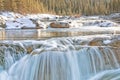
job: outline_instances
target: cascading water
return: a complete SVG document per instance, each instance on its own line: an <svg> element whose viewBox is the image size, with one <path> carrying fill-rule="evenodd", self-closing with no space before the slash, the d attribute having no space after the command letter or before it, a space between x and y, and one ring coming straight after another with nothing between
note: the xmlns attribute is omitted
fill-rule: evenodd
<svg viewBox="0 0 120 80"><path fill-rule="evenodd" d="M64 39L53 39L42 41L25 41L15 42L11 43L11 44L6 43L5 42L3 46L2 44L0 50L3 56L2 57L1 66L3 66L3 69L1 69L0 74L0 80L108 80L113 79L111 80L120 79L120 68L119 70L120 66L118 60L115 54L117 53L113 50L117 48L115 48L103 46L91 46L87 45L89 41L78 39L66 39L62 38ZM8 64L9 62L10 64L10 65ZM112 75L113 77L110 76ZM83 44L84 42L84 46Z"/></svg>
<svg viewBox="0 0 120 80"><path fill-rule="evenodd" d="M12 64L21 58L26 54L26 51L23 45L19 43L18 44L14 44L8 43L9 44L2 43L0 49L0 62L1 60L0 65L3 65L5 69L9 69Z"/></svg>

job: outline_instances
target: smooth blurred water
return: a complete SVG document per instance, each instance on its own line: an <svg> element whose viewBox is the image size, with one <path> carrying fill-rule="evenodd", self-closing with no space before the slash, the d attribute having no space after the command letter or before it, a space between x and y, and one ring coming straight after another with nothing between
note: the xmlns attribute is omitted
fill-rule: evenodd
<svg viewBox="0 0 120 80"><path fill-rule="evenodd" d="M120 34L120 30L119 27L105 27L103 28L99 27L101 28L91 27L82 27L78 28L63 28L65 29L61 28L59 28L55 29L57 28L43 29L5 29L7 30L3 29L0 29L0 35L1 33L0 38L0 40L33 40L33 39L35 40L46 39L58 37L69 37L78 36L83 35L81 36L86 35L93 35L108 34L110 35L115 34Z"/></svg>
<svg viewBox="0 0 120 80"><path fill-rule="evenodd" d="M4 71L3 70L3 66L0 66L0 72Z"/></svg>
<svg viewBox="0 0 120 80"><path fill-rule="evenodd" d="M119 70L120 66L116 57L116 52L114 52L114 48L103 46L90 46L86 45L87 43L85 45L81 45L82 41L83 40L77 39L78 40L72 39L49 39L51 40L39 41L28 41L18 42L20 41L2 45L6 47L6 48L3 53L5 55L4 60L5 58L5 66L3 66L3 70L1 67L0 78L0 80L119 80L120 78ZM10 66L8 66L8 63L10 63ZM27 51L30 49L31 49L31 51ZM16 55L20 55L21 56L16 56ZM4 45L8 44L7 45L7 46ZM21 55L22 53L22 57ZM7 66L6 64L7 62Z"/></svg>

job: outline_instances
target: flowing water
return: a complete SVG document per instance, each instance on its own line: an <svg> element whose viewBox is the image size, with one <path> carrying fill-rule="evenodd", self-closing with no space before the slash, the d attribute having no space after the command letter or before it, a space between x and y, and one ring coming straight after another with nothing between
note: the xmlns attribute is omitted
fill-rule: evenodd
<svg viewBox="0 0 120 80"><path fill-rule="evenodd" d="M116 55L117 54L120 52L115 50L116 48L104 46L89 46L88 40L74 39L69 38L71 39L61 38L63 39L52 39L41 41L17 41L9 42L11 41L5 42L0 44L0 80L120 80L120 68L119 61ZM84 46L83 44L84 42Z"/></svg>

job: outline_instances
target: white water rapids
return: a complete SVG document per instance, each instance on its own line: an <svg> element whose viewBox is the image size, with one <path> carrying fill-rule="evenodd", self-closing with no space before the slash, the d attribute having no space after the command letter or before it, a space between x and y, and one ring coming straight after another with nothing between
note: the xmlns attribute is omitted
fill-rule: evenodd
<svg viewBox="0 0 120 80"><path fill-rule="evenodd" d="M0 70L0 80L120 80L120 67L115 50L114 51L115 48L103 46L90 46L86 44L88 44L86 41L85 45L80 45L83 44L83 41L79 39L75 40L71 39L56 39L58 40L50 39L52 40L38 41L26 41L10 42L12 43L7 42L0 44Z"/></svg>

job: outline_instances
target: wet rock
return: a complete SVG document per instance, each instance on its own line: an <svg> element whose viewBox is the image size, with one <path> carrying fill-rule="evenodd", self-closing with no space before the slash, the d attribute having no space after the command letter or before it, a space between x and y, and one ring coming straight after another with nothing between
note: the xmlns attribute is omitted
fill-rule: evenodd
<svg viewBox="0 0 120 80"><path fill-rule="evenodd" d="M102 40L103 42L103 39L97 38L92 40L91 40L88 45L93 46L102 46L103 44Z"/></svg>
<svg viewBox="0 0 120 80"><path fill-rule="evenodd" d="M23 43L23 44L27 52L27 54L29 54L34 50L40 48L42 44L38 43L26 42Z"/></svg>
<svg viewBox="0 0 120 80"><path fill-rule="evenodd" d="M39 20L30 19L33 23L34 24L36 25L35 29L46 29L48 27L43 23L45 22L42 22Z"/></svg>
<svg viewBox="0 0 120 80"><path fill-rule="evenodd" d="M5 42L0 42L0 65L4 67L3 68L7 69L17 60L18 60L27 53L25 47L20 43L14 43L10 42L10 43L7 42L3 43ZM9 59L10 57L10 61Z"/></svg>
<svg viewBox="0 0 120 80"><path fill-rule="evenodd" d="M30 27L24 26L20 28L23 29L44 29L41 27L37 27L39 26L34 27Z"/></svg>
<svg viewBox="0 0 120 80"><path fill-rule="evenodd" d="M6 25L4 24L0 24L1 29L2 28L6 28Z"/></svg>
<svg viewBox="0 0 120 80"><path fill-rule="evenodd" d="M117 41L114 41L107 45L114 47L119 47L120 49L120 40L115 40Z"/></svg>
<svg viewBox="0 0 120 80"><path fill-rule="evenodd" d="M3 66L4 66L5 61L4 56L5 47L0 47L0 65Z"/></svg>
<svg viewBox="0 0 120 80"><path fill-rule="evenodd" d="M36 27L41 27L39 28L44 29L48 28L48 21L47 23L43 22L40 20L36 20L35 25L36 23Z"/></svg>
<svg viewBox="0 0 120 80"><path fill-rule="evenodd" d="M53 28L69 28L70 27L69 23L65 22L52 22L51 24L50 22L50 27Z"/></svg>
<svg viewBox="0 0 120 80"><path fill-rule="evenodd" d="M28 54L30 54L34 49L32 44L30 43L26 44L24 44L24 46Z"/></svg>
<svg viewBox="0 0 120 80"><path fill-rule="evenodd" d="M0 17L0 27L5 28L6 28L6 24L5 26L6 21L1 15Z"/></svg>

